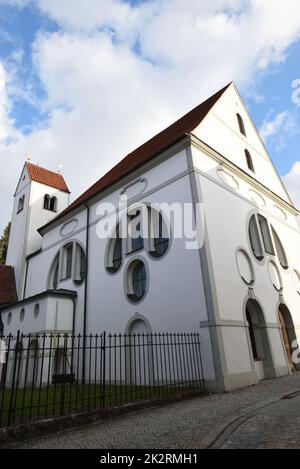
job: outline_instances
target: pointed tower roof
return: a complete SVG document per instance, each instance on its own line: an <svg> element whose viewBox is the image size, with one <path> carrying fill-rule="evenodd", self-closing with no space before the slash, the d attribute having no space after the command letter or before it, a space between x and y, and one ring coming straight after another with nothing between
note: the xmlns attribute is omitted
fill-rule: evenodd
<svg viewBox="0 0 300 469"><path fill-rule="evenodd" d="M65 192L70 192L68 188L64 178L60 173L54 172L31 163L27 161L25 164L30 178L33 181L55 188Z"/></svg>

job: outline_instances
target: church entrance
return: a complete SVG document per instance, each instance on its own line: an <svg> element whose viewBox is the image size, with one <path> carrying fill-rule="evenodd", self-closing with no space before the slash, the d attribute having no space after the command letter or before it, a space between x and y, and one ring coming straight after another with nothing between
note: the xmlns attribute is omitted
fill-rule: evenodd
<svg viewBox="0 0 300 469"><path fill-rule="evenodd" d="M292 358L293 349L292 346L293 341L296 340L296 336L292 319L291 315L287 307L283 304L280 304L278 311L278 317L281 328L281 332L286 353L289 365L294 372L296 368Z"/></svg>
<svg viewBox="0 0 300 469"><path fill-rule="evenodd" d="M257 301L252 299L249 299L246 306L246 318L248 323L249 341L251 349L250 352L254 361L254 366L258 380L275 377L275 372L266 325L263 312L261 307Z"/></svg>

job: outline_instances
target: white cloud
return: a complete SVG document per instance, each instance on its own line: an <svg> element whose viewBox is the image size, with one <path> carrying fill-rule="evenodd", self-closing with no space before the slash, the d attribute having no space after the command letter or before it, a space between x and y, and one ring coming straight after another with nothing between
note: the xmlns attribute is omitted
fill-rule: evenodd
<svg viewBox="0 0 300 469"><path fill-rule="evenodd" d="M266 120L264 121L260 130L261 137L266 140L271 136L275 135L284 128L293 128L295 124L293 120L292 114L288 111L284 111L276 115L274 119L270 120Z"/></svg>
<svg viewBox="0 0 300 469"><path fill-rule="evenodd" d="M233 79L245 88L253 82L256 71L284 60L288 46L300 37L300 5L298 0L250 0L213 0L200 2L196 0L151 0L134 5L119 0L34 0L41 12L56 21L60 28L59 32L38 34L32 49L34 67L32 71L42 82L47 97L37 104L50 115L49 122L35 126L30 134L24 135L14 128L14 122L8 117L13 95L37 103L31 86L27 88L17 82L15 72L2 67L3 78L0 82L0 99L4 104L0 111L0 129L6 129L0 136L0 160L4 165L5 180L2 186L2 200L0 204L0 226L9 219L11 208L11 196L24 160L29 153L33 153L35 161L55 170L60 162L75 197L128 152L222 86ZM1 0L21 7L27 0ZM269 127L265 132L272 132Z"/></svg>
<svg viewBox="0 0 300 469"><path fill-rule="evenodd" d="M291 169L287 175L283 177L283 180L292 199L297 208L300 209L300 161L294 163Z"/></svg>
<svg viewBox="0 0 300 469"><path fill-rule="evenodd" d="M260 132L261 137L266 141L271 140L273 144L276 151L279 152L283 150L286 146L289 138L299 132L296 122L296 119L294 114L288 111L284 111L279 113L271 120L265 120L262 125Z"/></svg>

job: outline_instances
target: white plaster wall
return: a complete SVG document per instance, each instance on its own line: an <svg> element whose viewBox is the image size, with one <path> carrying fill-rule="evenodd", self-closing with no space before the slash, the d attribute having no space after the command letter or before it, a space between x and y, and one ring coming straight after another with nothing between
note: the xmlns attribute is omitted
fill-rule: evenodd
<svg viewBox="0 0 300 469"><path fill-rule="evenodd" d="M69 205L69 194L54 188L32 181L31 186L30 200L29 219L28 241L26 255L29 255L36 251L42 247L42 238L37 229L44 225L57 216L57 214L64 210ZM51 197L55 196L57 199L57 211L53 212L49 210L44 210L44 197L48 193Z"/></svg>
<svg viewBox="0 0 300 469"><path fill-rule="evenodd" d="M63 331L71 333L73 325L73 302L71 299L63 298L65 299L49 297L48 300L48 305L46 323L46 330L51 331Z"/></svg>
<svg viewBox="0 0 300 469"><path fill-rule="evenodd" d="M253 177L262 183L285 200L290 201L278 174L274 168L272 163L263 144L258 135L254 125L234 85L231 85L222 96L201 124L192 132L198 137L213 148ZM255 174L248 169L244 152L245 148L250 152L254 164ZM247 136L245 137L240 133L236 116L238 112L243 119L245 126Z"/></svg>
<svg viewBox="0 0 300 469"><path fill-rule="evenodd" d="M88 276L87 334L105 331L125 333L127 324L137 313L145 317L149 322L153 331L200 332L206 377L213 380L214 374L209 329L200 329L199 322L207 320L207 316L199 255L198 251L186 250L184 239L171 239L171 244L168 252L161 260L156 260L150 257L146 251L135 253L142 258L147 265L149 273L149 284L147 294L139 304L133 304L129 302L124 291L124 278L127 265L134 258L136 254L125 256L120 272L113 275L107 273L105 267L105 256L108 240L99 238L97 234L97 222L99 218L99 202L97 201L90 207L90 238ZM101 202L108 202L117 207L121 193L127 190L132 200L149 203L170 202L192 202L191 190L187 164L186 151L180 151L178 154L145 172L142 176L143 181L139 181L140 177L136 178L137 184L129 187L127 182L117 190L103 198ZM45 235L43 241L43 252L30 259L26 297L44 290L47 286L47 281L52 262L61 245L71 240L79 240L85 248L86 233L85 229L86 209L80 213L69 218L70 222L76 218L77 222L69 225L75 229L66 236L61 236L61 229L65 222ZM78 286L69 280L60 283L58 287L77 291L78 295L76 310L76 334L83 331L83 308L85 284Z"/></svg>
<svg viewBox="0 0 300 469"><path fill-rule="evenodd" d="M73 300L69 298L55 297L44 297L42 298L35 298L31 301L5 308L1 313L4 326L4 335L6 336L10 334L15 337L19 331L24 334L32 333L32 334L55 331L61 331L72 332L73 318ZM38 317L35 317L34 312L35 307L38 303L39 307L39 313ZM20 320L20 313L23 308L25 312L25 316L23 321ZM8 324L8 316L11 311L12 315L12 319L10 324Z"/></svg>
<svg viewBox="0 0 300 469"><path fill-rule="evenodd" d="M205 220L208 232L207 240L209 247L214 282L216 287L216 297L219 319L229 321L244 321L245 302L248 295L248 286L242 281L236 265L236 249L243 248L249 255L253 266L255 277L253 292L263 308L266 323L278 324L277 312L279 301L279 295L272 284L268 272L268 261L273 260L278 265L282 279L284 299L293 317L295 328L299 325L298 312L300 305L300 297L295 287L292 274L293 268L299 271L300 267L299 245L300 239L295 216L287 211L283 204L280 208L288 215L286 220L279 219L277 211L274 211L274 201L260 193L266 205L262 206L255 204L249 195L249 184L234 176L240 185L235 190L221 181L216 172L216 163L207 157L202 158L202 154L197 150L193 149L193 154L195 165L200 171L197 175L202 194L205 211ZM276 257L267 254L262 262L257 261L252 253L248 237L248 222L251 214L256 212L262 214L271 222L280 238L286 253L290 267L287 271L281 267ZM225 326L222 330L228 373L239 373L251 370L251 366L245 333L242 328ZM278 329L268 329L275 366L279 367L287 365L282 344L281 335ZM259 192L258 187L252 187L255 191Z"/></svg>
<svg viewBox="0 0 300 469"><path fill-rule="evenodd" d="M10 237L7 255L6 264L14 267L17 292L19 298L21 297L23 288L23 279L25 264L25 258L27 239L27 229L28 231L27 223L29 211L30 190L31 186L26 167L24 167L22 172L14 198L11 229L10 233ZM24 209L18 213L18 207L20 198L25 196L24 205Z"/></svg>

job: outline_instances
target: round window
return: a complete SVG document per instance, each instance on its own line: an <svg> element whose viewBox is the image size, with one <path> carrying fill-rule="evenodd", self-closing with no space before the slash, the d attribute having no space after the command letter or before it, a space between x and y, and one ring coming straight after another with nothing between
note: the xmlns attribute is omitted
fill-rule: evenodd
<svg viewBox="0 0 300 469"><path fill-rule="evenodd" d="M299 295L300 293L300 275L298 271L294 270L293 272L293 276L294 284Z"/></svg>
<svg viewBox="0 0 300 469"><path fill-rule="evenodd" d="M279 291L281 291L282 287L282 281L280 273L278 268L274 261L270 261L268 264L268 271L271 282L276 290Z"/></svg>
<svg viewBox="0 0 300 469"><path fill-rule="evenodd" d="M236 255L236 259L238 271L241 278L247 285L249 285L253 284L254 280L254 271L251 260L250 259L248 255L244 250L240 249L237 253Z"/></svg>

